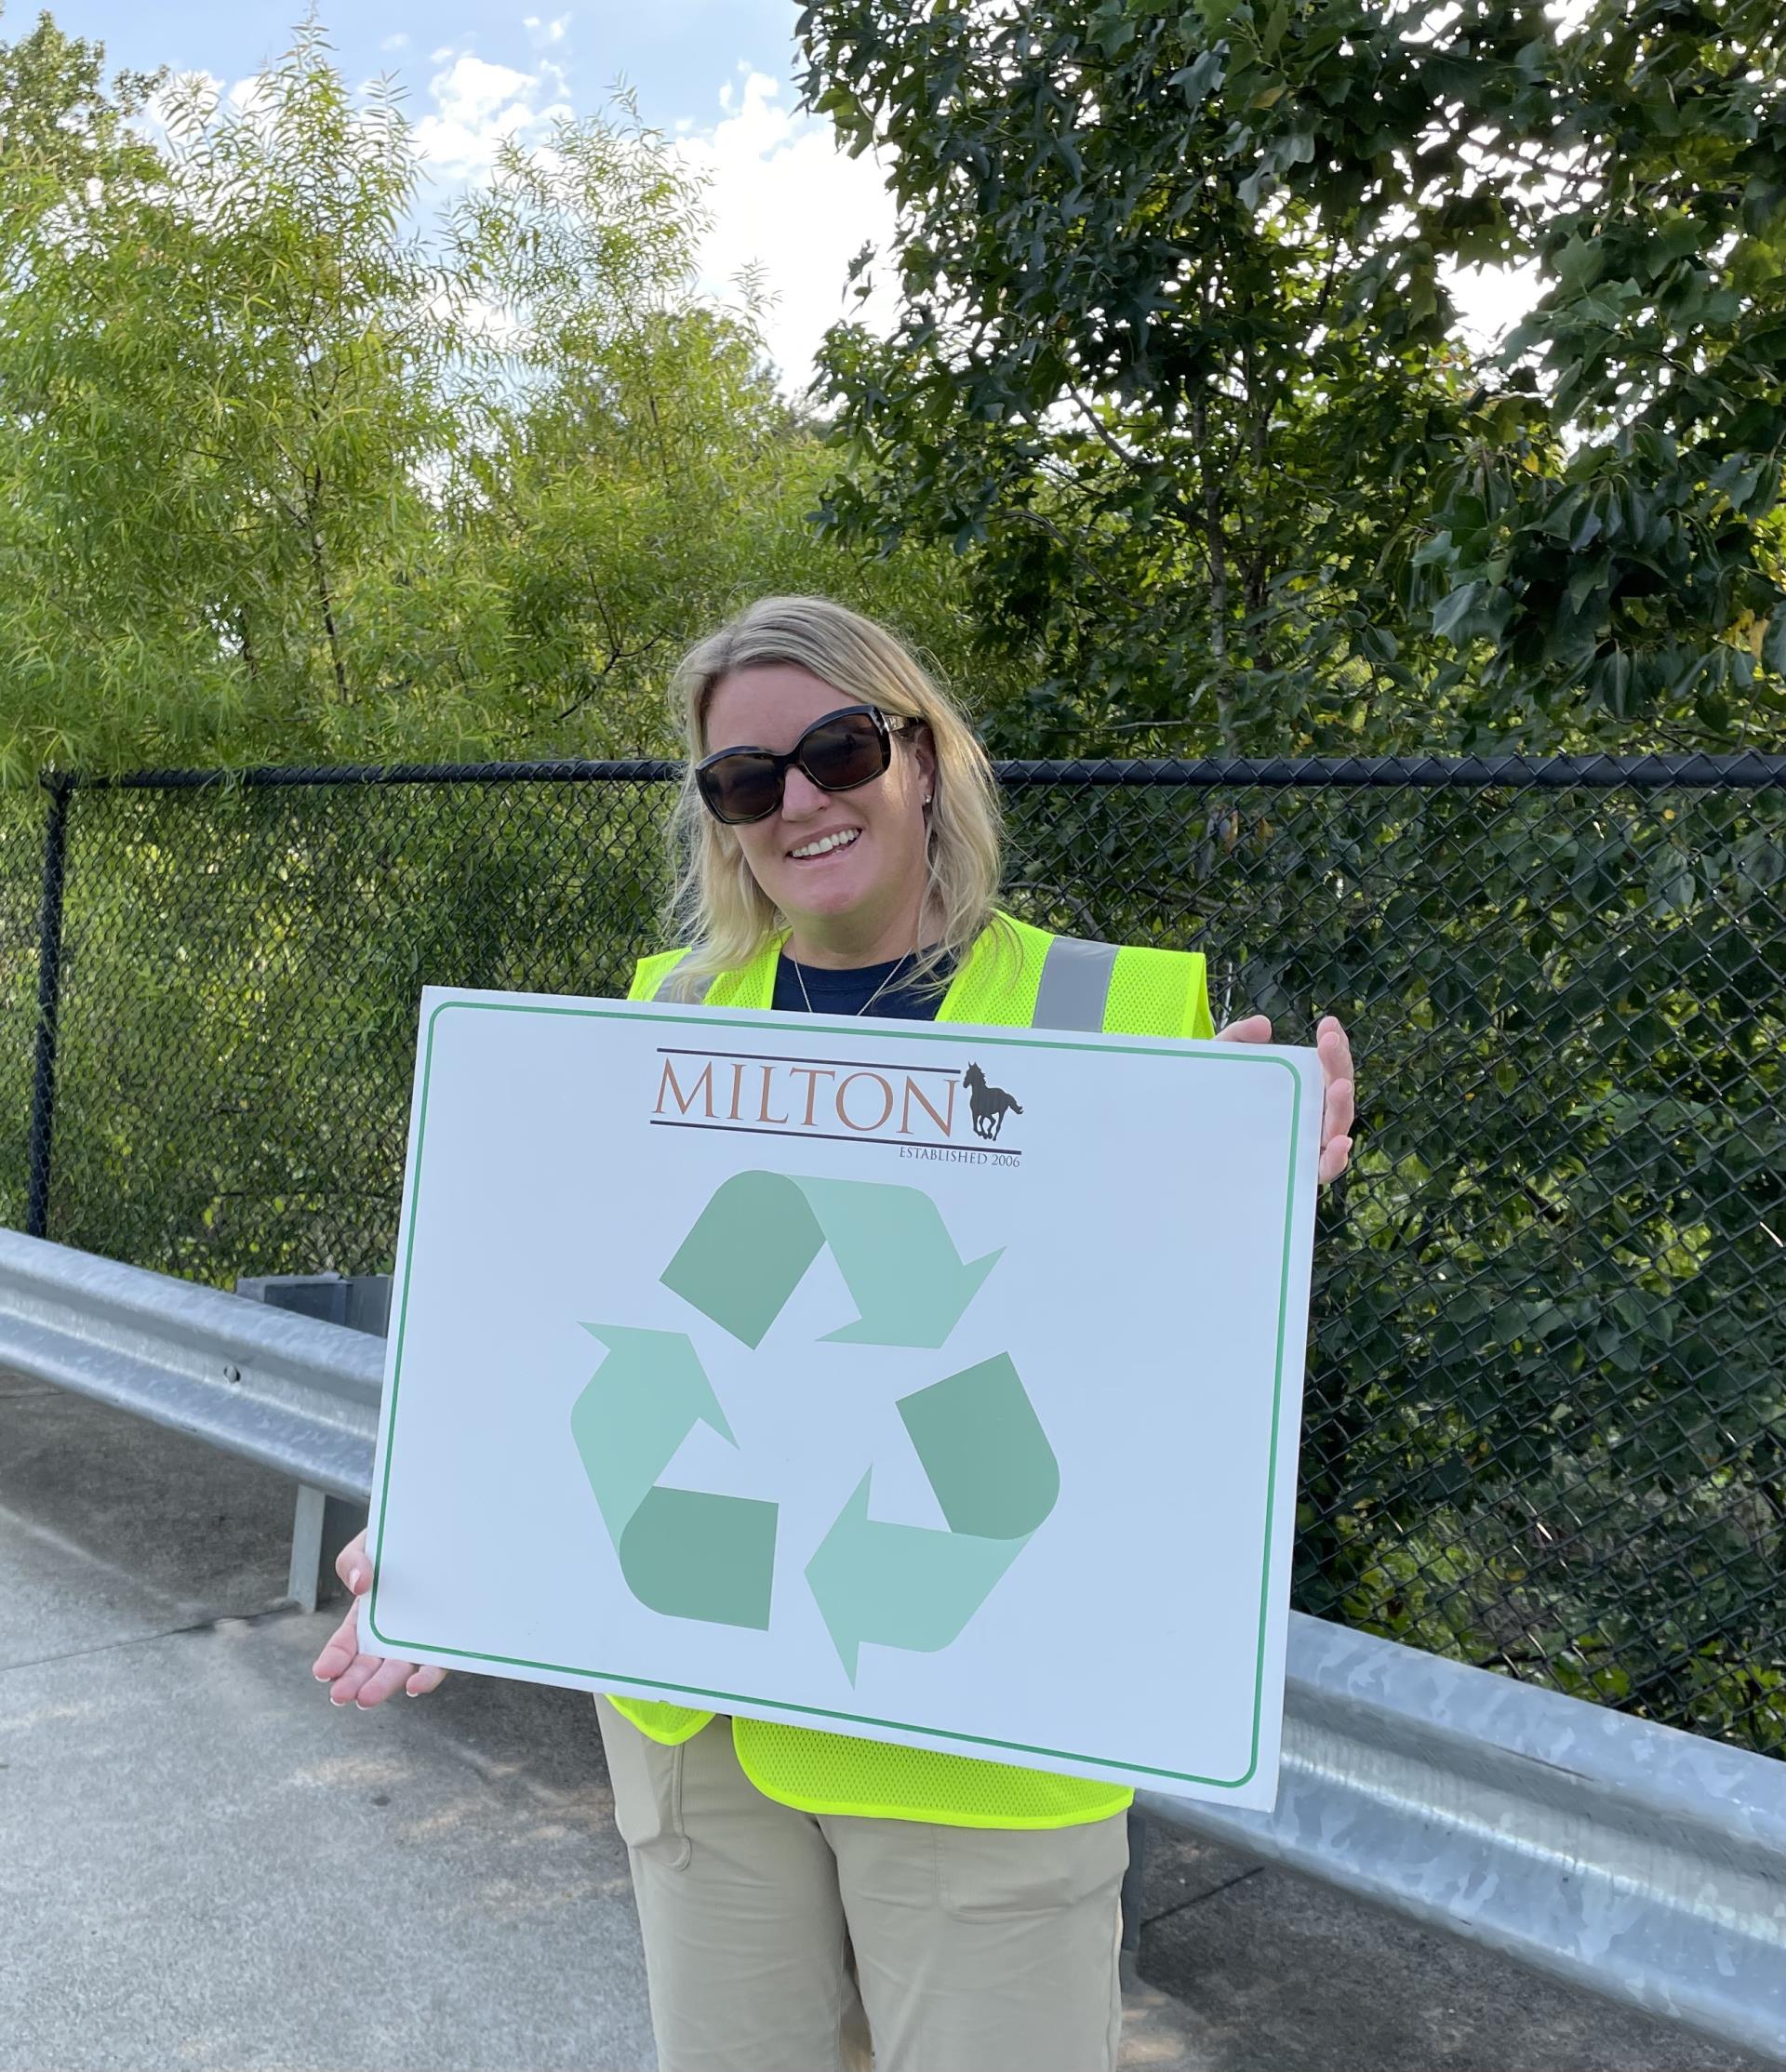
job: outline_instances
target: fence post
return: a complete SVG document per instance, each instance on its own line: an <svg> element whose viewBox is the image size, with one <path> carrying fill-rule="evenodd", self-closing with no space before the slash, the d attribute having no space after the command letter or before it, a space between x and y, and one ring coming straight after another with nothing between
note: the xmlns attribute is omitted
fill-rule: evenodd
<svg viewBox="0 0 1786 2072"><path fill-rule="evenodd" d="M68 802L76 783L72 776L45 773L40 779L51 794L46 833L38 936L39 949L38 1017L30 1139L26 1232L33 1237L47 1237L61 962L63 899Z"/></svg>

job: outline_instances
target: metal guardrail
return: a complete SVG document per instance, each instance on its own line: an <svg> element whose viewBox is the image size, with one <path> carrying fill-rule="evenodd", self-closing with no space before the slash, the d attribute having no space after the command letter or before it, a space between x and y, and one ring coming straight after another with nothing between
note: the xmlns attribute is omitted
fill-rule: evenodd
<svg viewBox="0 0 1786 2072"><path fill-rule="evenodd" d="M1292 1613L1279 1795L1269 1815L1142 1792L1139 1802L1153 1815L1251 1856L1282 1865L1516 1958L1536 1969L1786 2062L1786 1763Z"/></svg>
<svg viewBox="0 0 1786 2072"><path fill-rule="evenodd" d="M201 1285L97 1256L0 1228L0 1366L88 1395L290 1476L298 1482L288 1590L307 1610L315 1608L319 1561L332 1498L368 1498L384 1363L384 1340Z"/></svg>
<svg viewBox="0 0 1786 2072"><path fill-rule="evenodd" d="M0 1364L99 1399L337 1494L365 1499L369 1494L385 1355L383 1340L0 1228Z"/></svg>
<svg viewBox="0 0 1786 2072"><path fill-rule="evenodd" d="M1786 2062L1786 1764L1293 1613L1280 1793L1269 1815L1143 1792L1140 1801L1153 1816L1513 1955L1530 1966ZM369 1491L384 1350L381 1339L0 1229L0 1363L135 1412L294 1476L309 1493L364 1498Z"/></svg>

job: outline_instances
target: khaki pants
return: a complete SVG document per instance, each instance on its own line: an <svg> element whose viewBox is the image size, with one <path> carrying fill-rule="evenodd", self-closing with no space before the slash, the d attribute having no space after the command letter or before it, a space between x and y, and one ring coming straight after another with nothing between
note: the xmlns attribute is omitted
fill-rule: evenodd
<svg viewBox="0 0 1786 2072"><path fill-rule="evenodd" d="M809 1815L763 1797L742 1773L725 1718L673 1749L655 1743L597 1698L620 1831L631 1857L661 2072L851 2072L869 2064L868 2031L876 2072L1114 2072L1120 2024L1119 1896L1127 1853L1125 1817L1046 1831L978 1829L871 1818Z"/></svg>

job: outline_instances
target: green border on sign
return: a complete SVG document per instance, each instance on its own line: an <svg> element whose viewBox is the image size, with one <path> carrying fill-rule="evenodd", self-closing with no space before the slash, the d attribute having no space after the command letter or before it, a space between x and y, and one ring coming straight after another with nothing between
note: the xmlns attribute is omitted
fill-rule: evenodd
<svg viewBox="0 0 1786 2072"><path fill-rule="evenodd" d="M1032 1049L1040 1047L1277 1067L1292 1083L1292 1108L1267 1486L1250 1759L1246 1770L1235 1779L1211 1778L1100 1756L1004 1741L951 1730L579 1667L489 1654L386 1636L376 1625L377 1575L380 1567L407 1316L417 1205L420 1192L435 1022L448 1010L665 1022L680 1028L762 1029L762 1024L703 1009L699 1016L664 1014L648 1004L615 1003L600 1009L449 999L434 1007L427 1026L404 1261L404 1285L385 1418L385 1458L373 1586L367 1605L367 1630L389 1651L410 1649L473 1661L567 1675L676 1699L698 1698L761 1706L846 1725L891 1728L1006 1753L1090 1762L1148 1777L1235 1790L1250 1782L1258 1767L1275 1494L1275 1475L1282 1405L1290 1251L1300 1116L1299 1075L1284 1059L1251 1056L1241 1044L1223 1051L1184 1048L1175 1040L1087 1043L1031 1032L1017 1036L975 1030L974 1044ZM904 1024L896 1031L900 1040L962 1044L960 1027ZM879 1026L874 1032L885 1040L889 1031Z"/></svg>

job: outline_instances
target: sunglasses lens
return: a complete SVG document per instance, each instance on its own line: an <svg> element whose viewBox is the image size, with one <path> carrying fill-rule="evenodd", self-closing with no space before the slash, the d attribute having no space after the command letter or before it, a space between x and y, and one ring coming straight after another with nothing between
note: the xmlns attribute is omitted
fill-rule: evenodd
<svg viewBox="0 0 1786 2072"><path fill-rule="evenodd" d="M717 817L726 822L746 822L766 817L780 803L781 789L780 774L770 757L741 751L719 758L698 773L698 781L706 803Z"/></svg>
<svg viewBox="0 0 1786 2072"><path fill-rule="evenodd" d="M800 764L814 783L828 790L842 790L864 785L886 768L889 758L888 740L866 713L851 713L820 723L806 735L800 746Z"/></svg>

